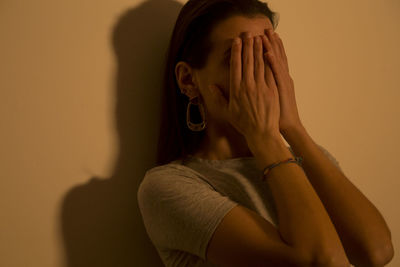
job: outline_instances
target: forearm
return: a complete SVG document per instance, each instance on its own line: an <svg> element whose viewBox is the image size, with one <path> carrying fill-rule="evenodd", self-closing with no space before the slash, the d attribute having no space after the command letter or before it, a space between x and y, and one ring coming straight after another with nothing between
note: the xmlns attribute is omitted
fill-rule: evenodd
<svg viewBox="0 0 400 267"><path fill-rule="evenodd" d="M314 259L319 257L320 260L334 258L338 261L345 264L341 266L349 266L343 247L329 216L301 167L293 163L286 163L273 168L268 172L266 182L270 188L276 206L278 217L278 229L283 240L289 245L302 251ZM292 157L292 155L279 136L280 140L269 140L252 146L252 150L259 167L264 166Z"/></svg>
<svg viewBox="0 0 400 267"><path fill-rule="evenodd" d="M303 156L303 168L308 179L311 183L325 207L341 239L350 262L356 266L368 266L385 264L393 257L393 251L391 240L390 231L384 219L377 209L350 181L333 163L321 150L308 134L304 128L300 127L284 134L283 135L293 150L296 156Z"/></svg>

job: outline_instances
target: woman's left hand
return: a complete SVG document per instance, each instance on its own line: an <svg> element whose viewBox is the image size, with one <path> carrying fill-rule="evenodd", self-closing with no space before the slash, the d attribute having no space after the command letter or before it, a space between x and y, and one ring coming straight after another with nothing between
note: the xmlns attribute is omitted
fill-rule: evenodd
<svg viewBox="0 0 400 267"><path fill-rule="evenodd" d="M268 80L275 80L278 89L280 106L280 112L279 129L282 134L287 133L287 131L294 128L303 126L298 113L295 96L294 83L289 73L288 63L282 40L280 38L277 33L270 29L265 31L266 35L262 35L263 44L267 51L264 55L264 59L270 63L274 78L269 76ZM272 73L266 73L266 82L268 75L272 75Z"/></svg>

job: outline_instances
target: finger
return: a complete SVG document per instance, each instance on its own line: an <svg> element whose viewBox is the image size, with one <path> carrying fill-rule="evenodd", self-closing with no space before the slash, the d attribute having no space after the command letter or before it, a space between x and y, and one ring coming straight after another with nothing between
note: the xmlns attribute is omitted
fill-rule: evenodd
<svg viewBox="0 0 400 267"><path fill-rule="evenodd" d="M255 36L254 39L255 42L254 47L254 51L255 57L254 55L255 65L255 72L254 74L256 83L260 84L264 82L265 78L264 65L263 52L263 48L262 41L260 36Z"/></svg>
<svg viewBox="0 0 400 267"><path fill-rule="evenodd" d="M275 86L276 88L276 82L273 74L272 67L270 63L268 58L269 56L267 55L271 54L272 47L267 38L265 35L262 35L261 38L265 48L266 48L266 51L263 56L264 56L265 70L265 80L269 88L273 88Z"/></svg>
<svg viewBox="0 0 400 267"><path fill-rule="evenodd" d="M273 72L269 63L265 65L265 78L267 86L272 89L273 88L277 86Z"/></svg>
<svg viewBox="0 0 400 267"><path fill-rule="evenodd" d="M283 78L284 72L282 64L277 60L277 59L274 55L268 54L267 55L267 59L269 62L271 66L271 71L272 69L273 74L276 84L277 87L282 88L284 81L284 76Z"/></svg>
<svg viewBox="0 0 400 267"><path fill-rule="evenodd" d="M253 38L249 36L248 32L245 36L244 40L243 61L243 80L247 85L251 85L254 81L254 69L253 42Z"/></svg>
<svg viewBox="0 0 400 267"><path fill-rule="evenodd" d="M282 75L285 71L284 68L285 68L282 63L282 60L280 56L280 52L276 53L276 52L267 51L267 53L265 53L267 60L270 64L272 72L273 72L277 87L281 86L280 82L282 81ZM265 45L273 50L273 46L271 40L267 38L263 38Z"/></svg>
<svg viewBox="0 0 400 267"><path fill-rule="evenodd" d="M242 79L242 42L241 38L235 38L233 42L231 50L230 69L230 95L233 96L238 97L240 88L240 83Z"/></svg>
<svg viewBox="0 0 400 267"><path fill-rule="evenodd" d="M273 48L272 45L270 41L266 35L261 35L263 46L265 48L266 52L264 54L264 61L267 62L268 62L267 59L267 53L271 54L275 53L273 52Z"/></svg>
<svg viewBox="0 0 400 267"><path fill-rule="evenodd" d="M284 48L283 43L281 39L277 33L276 34L276 40L278 44L280 53L282 58L286 61L287 61L287 59Z"/></svg>
<svg viewBox="0 0 400 267"><path fill-rule="evenodd" d="M272 29L266 29L265 32L271 45L272 49L272 50L269 51L273 51L274 55L278 56L277 57L281 56L280 47L279 49L279 44L278 44L276 39L276 35L273 31Z"/></svg>
<svg viewBox="0 0 400 267"><path fill-rule="evenodd" d="M277 36L277 40L280 48L281 56L284 62L284 66L289 73L289 71L288 62L284 47L283 42L279 36L278 34Z"/></svg>

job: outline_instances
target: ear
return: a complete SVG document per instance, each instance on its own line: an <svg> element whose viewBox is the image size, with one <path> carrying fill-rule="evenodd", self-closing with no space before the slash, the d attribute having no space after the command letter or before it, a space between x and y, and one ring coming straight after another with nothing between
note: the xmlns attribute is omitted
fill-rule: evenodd
<svg viewBox="0 0 400 267"><path fill-rule="evenodd" d="M183 61L180 61L176 64L175 69L175 74L176 80L182 94L184 94L190 98L188 99L192 99L198 96L199 96L199 89L194 76L194 72L190 65Z"/></svg>

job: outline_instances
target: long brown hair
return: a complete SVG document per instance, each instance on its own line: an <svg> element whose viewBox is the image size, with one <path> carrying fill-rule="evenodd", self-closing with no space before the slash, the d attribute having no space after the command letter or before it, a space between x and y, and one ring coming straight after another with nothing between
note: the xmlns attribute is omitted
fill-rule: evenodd
<svg viewBox="0 0 400 267"><path fill-rule="evenodd" d="M251 18L257 15L264 15L268 17L275 30L277 26L277 18L278 14L270 10L267 3L256 0L189 0L182 8L176 21L167 51L165 64L161 102L160 130L158 139L158 143L156 165L162 165L168 163L173 160L183 158L188 154L195 152L205 135L205 131L195 132L191 131L187 126L186 121L186 111L188 103L188 98L180 92L176 79L175 72L175 66L180 61L184 61L189 64L192 68L200 69L205 67L210 52L212 48L209 36L214 26L220 22L234 15L243 15Z"/></svg>

